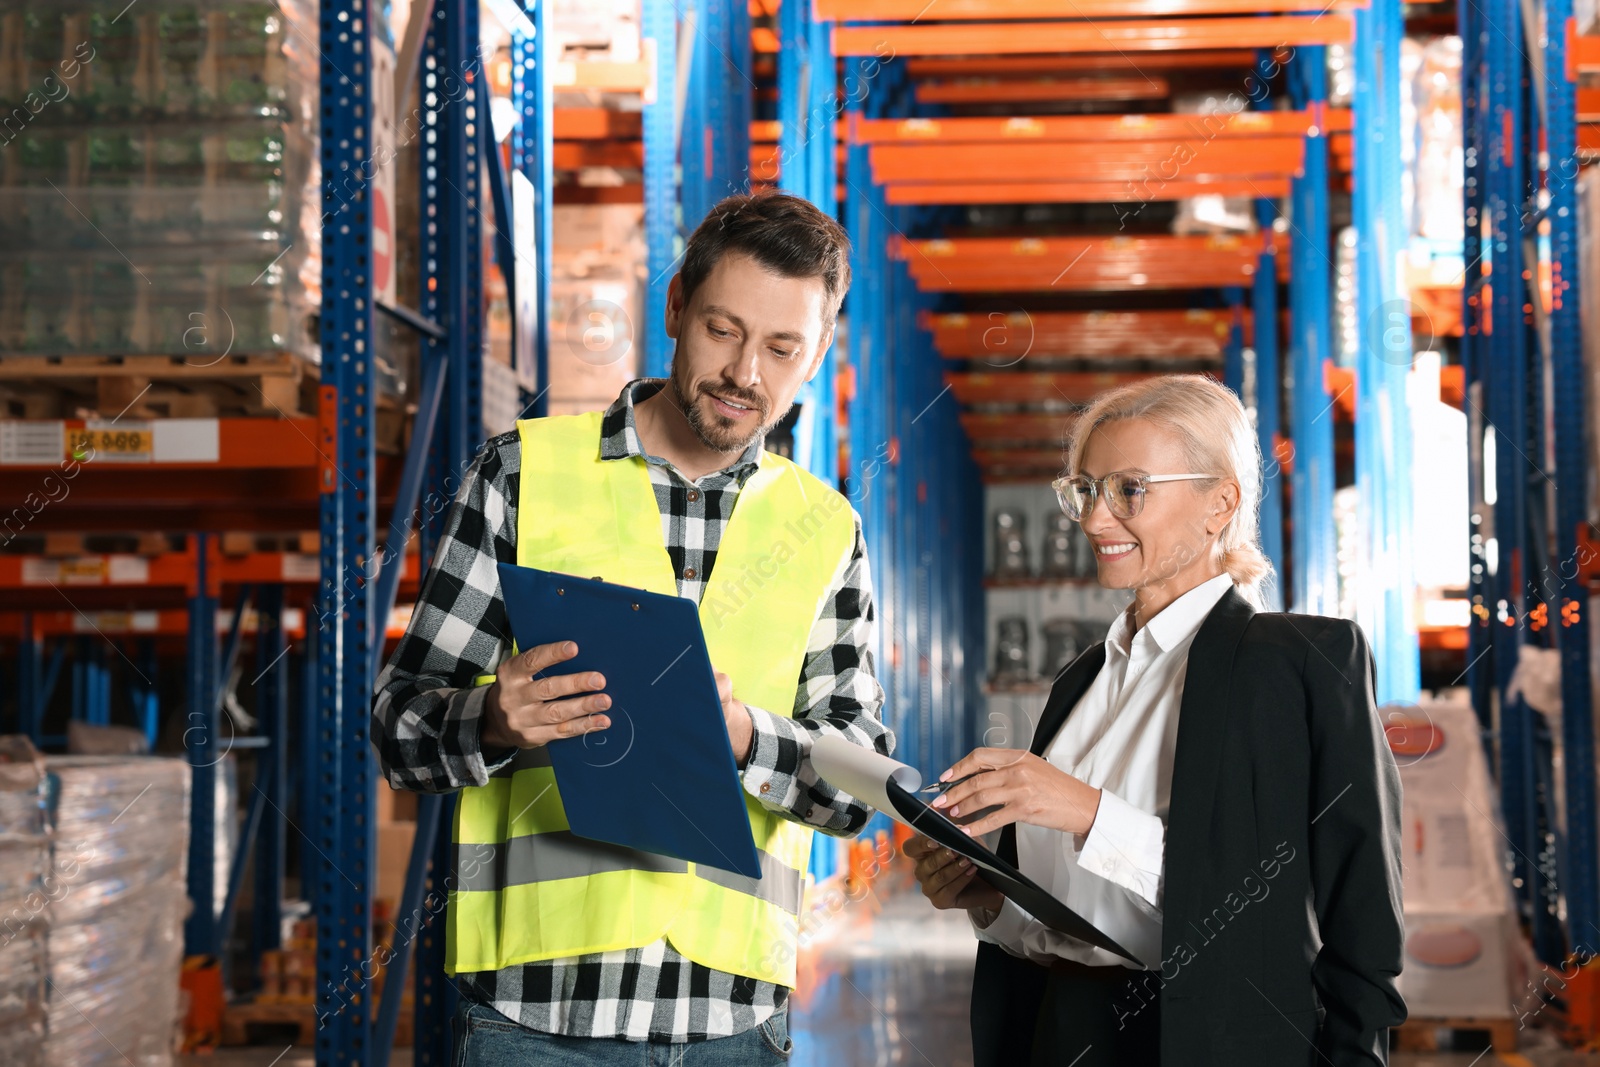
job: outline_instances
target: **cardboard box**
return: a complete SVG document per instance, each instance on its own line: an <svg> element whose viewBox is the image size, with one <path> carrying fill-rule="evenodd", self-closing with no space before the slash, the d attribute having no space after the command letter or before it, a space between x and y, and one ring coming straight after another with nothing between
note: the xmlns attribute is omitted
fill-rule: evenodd
<svg viewBox="0 0 1600 1067"><path fill-rule="evenodd" d="M1406 943L1403 970L1397 982L1411 1018L1505 1018L1513 1015L1508 939L1513 935L1509 917L1501 914L1471 915L1456 913L1414 913L1405 915Z"/></svg>
<svg viewBox="0 0 1600 1067"><path fill-rule="evenodd" d="M378 877L375 896L392 901L397 909L402 894L416 828L415 822L394 822L377 826Z"/></svg>
<svg viewBox="0 0 1600 1067"><path fill-rule="evenodd" d="M400 821L414 823L416 818L418 794L405 790L393 790L387 782L380 779L377 789L375 809L375 818L380 825Z"/></svg>

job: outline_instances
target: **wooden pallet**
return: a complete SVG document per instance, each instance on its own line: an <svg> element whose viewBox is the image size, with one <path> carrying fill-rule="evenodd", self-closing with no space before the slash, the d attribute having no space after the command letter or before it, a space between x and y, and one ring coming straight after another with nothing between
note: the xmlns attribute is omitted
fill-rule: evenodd
<svg viewBox="0 0 1600 1067"><path fill-rule="evenodd" d="M1431 1052L1440 1050L1440 1031L1451 1031L1452 1041L1456 1032L1467 1031L1486 1033L1493 1050L1496 1054L1515 1051L1517 1043L1517 1021L1513 1018L1476 1018L1468 1017L1434 1018L1410 1018L1393 1032L1393 1049L1399 1051ZM1444 1047L1450 1048L1451 1044L1447 1042Z"/></svg>
<svg viewBox="0 0 1600 1067"><path fill-rule="evenodd" d="M227 415L289 415L312 411L302 385L314 379L316 368L292 353L281 352L268 354L191 357L162 355L97 356L0 355L0 415L22 418L67 418L82 410L96 411L103 417L215 417Z"/></svg>
<svg viewBox="0 0 1600 1067"><path fill-rule="evenodd" d="M292 1002L254 1001L227 1005L223 1013L221 1045L227 1047L289 1041L296 1045L309 1046L315 1043L319 1027L316 1005L308 1001ZM413 1003L408 997L403 1003L397 1019L394 1044L397 1048L413 1044Z"/></svg>

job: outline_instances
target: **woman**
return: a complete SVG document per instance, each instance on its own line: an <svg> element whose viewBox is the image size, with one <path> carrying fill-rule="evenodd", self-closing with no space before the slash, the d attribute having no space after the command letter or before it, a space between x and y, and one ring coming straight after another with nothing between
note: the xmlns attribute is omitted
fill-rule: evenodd
<svg viewBox="0 0 1600 1067"><path fill-rule="evenodd" d="M1395 985L1402 954L1399 779L1374 705L1371 656L1359 628L1343 619L1259 612L1258 586L1271 570L1257 543L1261 459L1253 429L1235 395L1208 378L1189 374L1149 380L1105 394L1077 420L1068 443L1068 476L1054 483L1062 506L1093 542L1102 586L1132 590L1133 602L1096 644L1057 676L1029 750L978 748L944 773L943 781L973 775L934 802L977 836L1003 828L999 853L1143 961L1144 968L1049 929L986 886L966 861L918 836L905 845L924 893L939 908L967 908L980 941L971 1013L976 1067L1134 1065L1258 1067L1386 1063L1388 1029L1406 1017Z"/></svg>

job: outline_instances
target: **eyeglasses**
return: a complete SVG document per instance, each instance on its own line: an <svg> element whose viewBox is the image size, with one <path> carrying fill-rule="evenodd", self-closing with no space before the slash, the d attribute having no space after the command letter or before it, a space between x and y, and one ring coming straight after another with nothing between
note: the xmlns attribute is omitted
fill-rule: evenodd
<svg viewBox="0 0 1600 1067"><path fill-rule="evenodd" d="M1103 492L1110 512L1117 519L1135 518L1142 510L1149 485L1162 482L1211 479L1218 476L1207 474L1183 474L1153 475L1131 470L1112 472L1096 480L1081 474L1059 478L1052 482L1063 512L1074 521L1082 522L1092 512L1097 495Z"/></svg>

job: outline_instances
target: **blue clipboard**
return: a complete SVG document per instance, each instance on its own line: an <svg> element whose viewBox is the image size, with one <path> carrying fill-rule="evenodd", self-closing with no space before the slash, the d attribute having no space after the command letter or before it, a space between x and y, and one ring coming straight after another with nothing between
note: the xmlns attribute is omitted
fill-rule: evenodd
<svg viewBox="0 0 1600 1067"><path fill-rule="evenodd" d="M761 871L707 647L694 603L684 598L527 567L498 564L498 572L511 626L519 650L568 639L577 643L579 655L555 666L550 673L601 672L612 703L608 729L550 742L546 747L572 833L582 837L759 878Z"/></svg>

